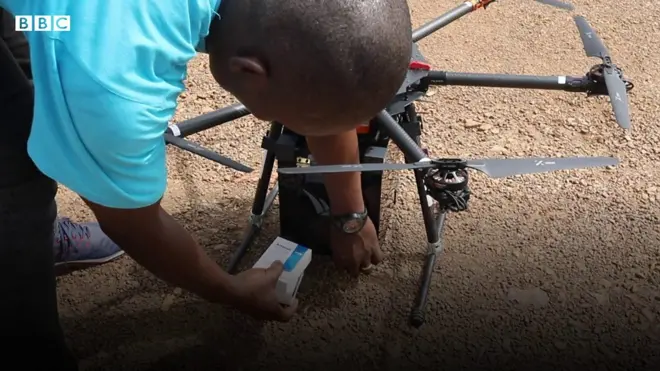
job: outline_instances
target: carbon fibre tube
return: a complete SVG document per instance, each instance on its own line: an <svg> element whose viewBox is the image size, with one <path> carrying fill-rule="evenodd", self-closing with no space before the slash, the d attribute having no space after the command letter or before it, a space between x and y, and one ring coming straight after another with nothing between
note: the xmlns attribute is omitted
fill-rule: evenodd
<svg viewBox="0 0 660 371"><path fill-rule="evenodd" d="M453 86L464 86L529 89L556 90L575 92L586 92L589 87L589 82L588 78L567 76L548 76L526 75L504 74L476 73L467 73L440 71L430 71L426 78L430 85Z"/></svg>
<svg viewBox="0 0 660 371"><path fill-rule="evenodd" d="M412 36L413 42L417 42L462 17L474 11L474 6L472 2L467 1L438 17L423 25L419 28L413 31Z"/></svg>
<svg viewBox="0 0 660 371"><path fill-rule="evenodd" d="M418 162L428 157L424 152L397 122L391 116L385 109L376 115L376 118L381 126L381 127L411 162Z"/></svg>
<svg viewBox="0 0 660 371"><path fill-rule="evenodd" d="M243 104L237 103L209 113L207 113L179 123L171 125L167 130L168 133L181 138L203 131L208 129L237 119L248 115L251 113Z"/></svg>

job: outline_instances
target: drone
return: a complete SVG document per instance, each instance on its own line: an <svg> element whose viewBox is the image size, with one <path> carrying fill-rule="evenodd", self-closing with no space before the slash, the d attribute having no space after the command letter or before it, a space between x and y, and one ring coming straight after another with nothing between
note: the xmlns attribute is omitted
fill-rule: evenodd
<svg viewBox="0 0 660 371"><path fill-rule="evenodd" d="M413 31L413 47L408 72L402 85L391 102L370 121L357 128L361 159L359 164L316 166L304 137L273 121L261 144L266 151L248 225L243 240L231 257L227 270L235 274L241 260L262 228L265 217L279 194L280 236L310 247L315 253L328 254L329 203L323 182L323 173L361 172L363 193L369 216L379 231L382 175L384 171L413 170L427 237L427 248L419 285L409 318L410 325L418 329L425 321L425 313L434 267L444 248L443 231L448 213L467 210L471 193L469 168L496 178L564 170L617 166L620 160L610 157L485 159L431 158L420 142L423 120L417 113L414 102L425 96L431 86L468 86L502 88L557 90L585 94L589 96L609 96L616 121L622 129L631 129L628 93L634 86L613 62L608 49L583 16L573 16L586 54L601 60L582 76L543 76L433 71L416 44L424 38L468 14L491 5L496 0L473 0L465 2ZM180 123L170 125L164 136L167 143L241 172L252 172L251 168L189 141L185 137L251 114L242 104L235 104ZM405 163L384 163L390 141L404 154ZM569 11L574 9L572 5L556 0L535 0L540 3ZM270 180L277 160L278 178L274 187L269 191Z"/></svg>

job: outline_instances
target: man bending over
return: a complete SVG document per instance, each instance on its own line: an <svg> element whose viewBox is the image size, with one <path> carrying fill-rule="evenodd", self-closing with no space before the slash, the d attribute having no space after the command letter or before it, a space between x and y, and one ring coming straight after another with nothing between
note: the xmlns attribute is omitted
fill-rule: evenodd
<svg viewBox="0 0 660 371"><path fill-rule="evenodd" d="M49 177L79 194L91 208L104 232L142 266L167 282L190 291L211 302L230 305L262 319L289 320L297 306L281 307L275 298L275 283L282 270L281 264L231 275L222 270L160 205L167 179L163 134L176 109L176 99L183 90L187 64L200 48L209 53L211 74L222 87L236 96L255 116L263 120L276 120L306 137L315 159L321 164L354 163L359 162L355 126L370 119L388 104L404 79L411 52L411 26L406 0L315 0L309 1L285 0L0 0L0 5L17 15L71 15L70 32L28 32L35 93L33 119L27 89L14 89L11 104L14 115L24 111L23 131L32 124L26 151L36 166L23 187L3 192L15 194L12 201L0 201L0 207L30 216L35 243L30 246L10 238L10 242L23 245L8 250L24 263L34 260L32 269L12 272L30 283L11 282L1 288L12 320L4 321L0 332L13 339L8 346L26 349L58 363L57 369L76 368L66 350L57 319L54 282L48 278L47 259L37 253L20 255L21 248L39 250L36 238L46 238L55 218ZM364 267L383 260L373 224L368 219L363 229L350 235L334 230L331 245L336 265L355 274ZM359 173L327 175L325 179L333 216L364 212ZM32 198L19 197L30 183ZM26 228L15 217L13 229ZM14 85L22 80L14 76ZM22 354L20 349L9 354Z"/></svg>

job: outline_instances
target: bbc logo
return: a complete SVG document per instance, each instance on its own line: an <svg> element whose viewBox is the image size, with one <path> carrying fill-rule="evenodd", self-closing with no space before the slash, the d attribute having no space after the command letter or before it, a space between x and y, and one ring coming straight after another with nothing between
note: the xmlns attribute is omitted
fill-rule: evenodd
<svg viewBox="0 0 660 371"><path fill-rule="evenodd" d="M17 15L15 18L15 30L24 32L31 31L70 31L71 24L70 23L70 15L34 15L36 16L28 15Z"/></svg>

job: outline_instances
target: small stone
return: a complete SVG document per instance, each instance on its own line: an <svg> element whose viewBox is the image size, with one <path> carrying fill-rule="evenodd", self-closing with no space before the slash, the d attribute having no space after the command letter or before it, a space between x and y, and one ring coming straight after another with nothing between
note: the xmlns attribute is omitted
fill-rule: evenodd
<svg viewBox="0 0 660 371"><path fill-rule="evenodd" d="M484 132L489 130L493 128L493 125L489 124L483 124L478 127L478 131Z"/></svg>
<svg viewBox="0 0 660 371"><path fill-rule="evenodd" d="M162 311L168 311L171 307L172 303L173 304L175 297L174 295L168 294L163 301L161 308Z"/></svg>
<svg viewBox="0 0 660 371"><path fill-rule="evenodd" d="M527 306L543 307L549 304L549 297L547 293L540 288L536 287L536 288L525 289L521 289L513 288L508 291L507 297L510 301L514 301L522 305Z"/></svg>
<svg viewBox="0 0 660 371"><path fill-rule="evenodd" d="M467 129L471 129L480 127L482 124L476 121L470 119L466 119L466 120L463 126Z"/></svg>
<svg viewBox="0 0 660 371"><path fill-rule="evenodd" d="M573 319L569 319L569 323L574 329L581 330L586 330L588 327L584 324L578 321Z"/></svg>
<svg viewBox="0 0 660 371"><path fill-rule="evenodd" d="M655 318L655 314L649 309L648 308L644 308L643 310L642 308L642 313L646 319L650 322L653 322Z"/></svg>
<svg viewBox="0 0 660 371"><path fill-rule="evenodd" d="M559 292L557 296L557 300L560 302L566 302L567 298L567 296L565 292Z"/></svg>
<svg viewBox="0 0 660 371"><path fill-rule="evenodd" d="M508 338L503 338L502 341L502 347L506 352L510 352L512 351L511 340Z"/></svg>
<svg viewBox="0 0 660 371"><path fill-rule="evenodd" d="M228 245L224 244L216 244L218 245L214 245L210 248L213 250L220 251L228 251L229 247Z"/></svg>
<svg viewBox="0 0 660 371"><path fill-rule="evenodd" d="M596 301L598 305L605 305L609 303L609 296L605 293L597 293L593 292L589 294L596 300Z"/></svg>

